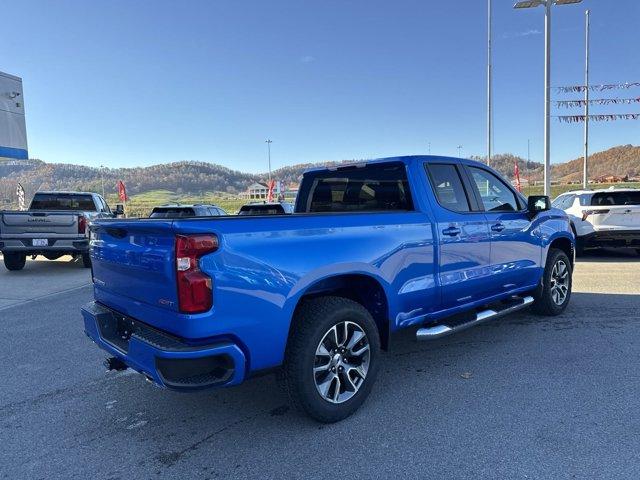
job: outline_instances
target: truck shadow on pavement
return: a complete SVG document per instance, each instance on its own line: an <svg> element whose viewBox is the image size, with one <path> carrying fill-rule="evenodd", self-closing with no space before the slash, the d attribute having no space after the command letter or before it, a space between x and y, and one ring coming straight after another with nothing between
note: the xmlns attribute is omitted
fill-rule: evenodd
<svg viewBox="0 0 640 480"><path fill-rule="evenodd" d="M38 256L34 261L29 257L24 268L20 271L10 272L1 264L0 271L8 275L20 276L53 275L72 270L84 269L81 258L75 259L70 256L64 256L54 260L45 259L44 257ZM0 254L0 264L3 257ZM86 272L91 272L88 267Z"/></svg>
<svg viewBox="0 0 640 480"><path fill-rule="evenodd" d="M142 386L144 382L136 375L116 374L104 391L108 419L95 418L104 433L110 432L126 444L133 442L144 451L144 461L163 469L172 468L186 460L214 470L221 475L234 473L234 459L261 450L265 456L277 448L281 457L313 438L316 444L331 443L336 436L346 438L366 434L366 429L386 425L385 434L401 435L398 429L428 438L424 421L433 417L431 428L447 428L448 422L470 407L469 402L483 398L476 414L493 415L497 418L513 396L522 397L525 401L548 405L545 395L564 398L568 390L583 388L576 381L575 370L583 371L613 348L640 324L640 295L574 293L567 311L559 317L540 317L524 311L436 341L416 344L413 331L407 330L393 336L391 351L383 354L379 378L370 398L355 415L337 424L321 425L291 410L273 375L256 378L236 387L186 395ZM381 439L370 439L364 443L376 444Z"/></svg>
<svg viewBox="0 0 640 480"><path fill-rule="evenodd" d="M609 249L606 248L602 249L586 250L583 255L577 257L576 261L580 263L584 262L595 263L609 263L632 262L636 262L640 263L640 255L633 249Z"/></svg>

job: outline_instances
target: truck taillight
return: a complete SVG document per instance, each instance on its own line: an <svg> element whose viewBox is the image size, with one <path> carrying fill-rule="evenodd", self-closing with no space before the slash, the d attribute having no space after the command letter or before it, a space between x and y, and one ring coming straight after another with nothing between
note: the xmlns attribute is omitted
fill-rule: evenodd
<svg viewBox="0 0 640 480"><path fill-rule="evenodd" d="M81 214L78 218L78 233L81 234L85 234L86 232L87 224L87 220L85 216Z"/></svg>
<svg viewBox="0 0 640 480"><path fill-rule="evenodd" d="M179 307L180 311L186 313L199 313L211 309L213 301L212 279L200 270L198 259L202 256L218 249L218 236L207 234L197 234L195 235L177 235L175 241L177 283Z"/></svg>

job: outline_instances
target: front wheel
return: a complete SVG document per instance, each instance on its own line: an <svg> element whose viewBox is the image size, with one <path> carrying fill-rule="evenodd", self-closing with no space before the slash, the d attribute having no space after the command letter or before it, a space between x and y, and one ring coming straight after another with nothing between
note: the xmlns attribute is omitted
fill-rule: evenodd
<svg viewBox="0 0 640 480"><path fill-rule="evenodd" d="M535 296L535 301L533 305L533 310L542 315L553 316L561 314L566 308L570 300L572 284L572 266L569 258L564 251L551 248L548 253L547 260L542 280L542 284Z"/></svg>
<svg viewBox="0 0 640 480"><path fill-rule="evenodd" d="M17 271L23 269L26 263L26 255L19 253L4 253L3 258L4 256L4 264L7 269L11 271Z"/></svg>
<svg viewBox="0 0 640 480"><path fill-rule="evenodd" d="M304 301L297 311L286 351L282 374L282 383L294 406L320 422L331 423L344 419L356 411L369 395L379 368L380 346L379 333L375 322L368 311L360 304L345 298L328 296Z"/></svg>

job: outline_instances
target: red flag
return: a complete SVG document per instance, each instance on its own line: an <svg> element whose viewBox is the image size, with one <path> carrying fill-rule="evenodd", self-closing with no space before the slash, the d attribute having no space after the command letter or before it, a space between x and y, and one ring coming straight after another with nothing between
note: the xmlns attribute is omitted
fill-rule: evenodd
<svg viewBox="0 0 640 480"><path fill-rule="evenodd" d="M127 193L126 192L126 188L124 183L122 180L118 180L117 184L118 194L120 201L126 202L128 199Z"/></svg>
<svg viewBox="0 0 640 480"><path fill-rule="evenodd" d="M275 184L275 180L271 180L268 185L268 196L267 201L269 202L273 202L273 196Z"/></svg>
<svg viewBox="0 0 640 480"><path fill-rule="evenodd" d="M516 182L516 188L520 193L521 191L521 184L519 172L519 169L517 161L515 163L514 170L514 174Z"/></svg>

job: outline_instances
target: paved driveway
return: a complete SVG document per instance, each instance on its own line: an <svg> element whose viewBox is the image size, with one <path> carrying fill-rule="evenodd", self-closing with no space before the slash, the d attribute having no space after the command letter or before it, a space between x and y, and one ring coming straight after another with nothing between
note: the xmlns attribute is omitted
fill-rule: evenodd
<svg viewBox="0 0 640 480"><path fill-rule="evenodd" d="M130 372L105 374L100 364L104 356L83 334L78 307L91 298L91 288L81 286L89 272L71 264L29 266L22 277L0 273L3 289L7 278L30 291L15 301L33 300L0 310L0 432L2 449L1 478L80 478L113 479L146 478L346 478L369 478L632 479L640 477L640 257L619 254L587 256L577 264L574 297L566 313L558 318L541 318L523 312L429 344L417 344L409 331L395 338L392 352L385 354L379 380L369 400L355 416L335 425L320 425L290 410L272 375L261 377L234 388L194 394L179 394L157 389ZM61 285L64 277L67 291L39 298L35 285Z"/></svg>

